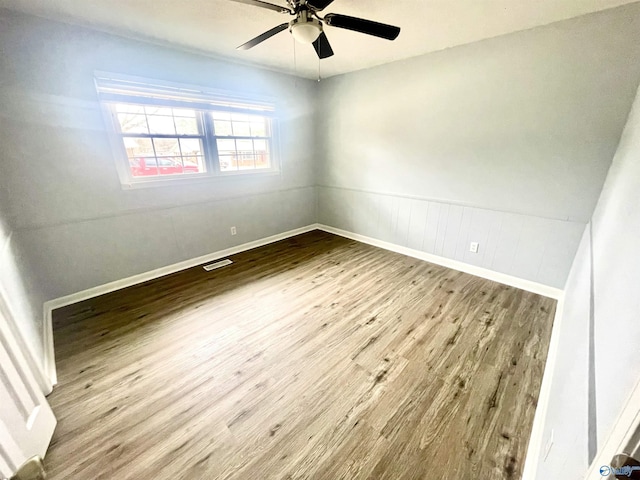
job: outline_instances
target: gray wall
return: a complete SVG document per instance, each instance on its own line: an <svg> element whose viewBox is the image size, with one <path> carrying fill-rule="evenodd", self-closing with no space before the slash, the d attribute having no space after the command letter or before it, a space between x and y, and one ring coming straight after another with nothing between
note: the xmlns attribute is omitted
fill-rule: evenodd
<svg viewBox="0 0 640 480"><path fill-rule="evenodd" d="M593 273L595 336L595 376L598 436L599 446L606 439L625 401L640 378L640 298L638 294L640 283L640 257L637 250L640 233L640 152L640 97L637 97L631 114L593 217Z"/></svg>
<svg viewBox="0 0 640 480"><path fill-rule="evenodd" d="M12 230L13 260L3 259L3 277L10 276L9 284L18 287L17 273L5 267L8 261L19 266L27 296L13 295L24 317L24 333L38 358L42 358L42 302L235 245L311 224L316 217L314 137L315 83L286 75L230 63L7 11L0 9L0 146L0 187L6 235ZM273 175L217 179L177 186L122 190L93 84L93 70L110 71L269 96L277 101L280 129L281 174ZM229 227L236 226L239 235L231 237Z"/></svg>
<svg viewBox="0 0 640 480"><path fill-rule="evenodd" d="M400 195L374 193L342 188L319 187L319 219L321 223L407 247L555 287L562 288L585 224L521 214L428 200ZM471 241L479 242L480 246L478 253L471 253L468 248Z"/></svg>
<svg viewBox="0 0 640 480"><path fill-rule="evenodd" d="M143 43L38 18L0 11L0 43L4 49L0 61L0 139L3 171L0 182L8 200L8 219L28 253L48 298L53 298L224 248L312 223L315 219L313 104L314 82ZM93 85L93 70L103 70L265 95L276 98L281 128L281 175L272 175L218 179L178 186L122 190ZM229 226L237 226L238 236L230 237Z"/></svg>
<svg viewBox="0 0 640 480"><path fill-rule="evenodd" d="M546 439L554 428L555 445L546 460L540 459L539 479L556 478L561 471L563 479L582 479L587 467L588 437L588 425L595 426L597 446L603 445L633 388L640 379L640 296L637 289L640 284L640 257L636 251L640 234L640 161L640 95L639 91L591 221L592 242L587 228L575 259L566 289L560 343L560 354L555 367L550 404L546 421ZM595 347L590 352L588 341L591 321ZM596 393L589 401L588 389ZM590 374L595 383L589 381Z"/></svg>
<svg viewBox="0 0 640 480"><path fill-rule="evenodd" d="M516 276L562 288L585 223L591 215L640 79L640 3L622 7L329 79L321 84L319 142L323 164L319 175L320 193L319 200L320 220L334 226L346 225L411 246L429 245L428 236L447 230L445 245L433 253L476 263ZM382 219L376 227L363 214L376 210L377 201L394 205L379 212ZM420 233L422 224L430 222L424 208L439 210L438 227ZM480 242L484 256L469 257L466 252L470 241ZM407 217L413 219L417 208L419 219L406 235ZM345 197L354 202L348 207L342 203ZM403 228L394 226L394 214Z"/></svg>
<svg viewBox="0 0 640 480"><path fill-rule="evenodd" d="M548 443L553 431L553 444L546 459L544 449L538 459L530 459L538 463L536 480L559 478L570 480L582 480L589 462L588 455L589 433L589 384L588 380L589 366L589 333L590 262L589 257L590 243L588 226L585 230L566 284L566 298L560 321L559 344L555 367L553 371L550 399L547 412L544 419L543 448Z"/></svg>

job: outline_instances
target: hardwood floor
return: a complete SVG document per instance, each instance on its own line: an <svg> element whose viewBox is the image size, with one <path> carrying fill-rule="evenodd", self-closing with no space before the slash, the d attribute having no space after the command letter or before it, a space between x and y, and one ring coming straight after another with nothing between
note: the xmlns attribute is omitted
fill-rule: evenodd
<svg viewBox="0 0 640 480"><path fill-rule="evenodd" d="M553 300L329 234L316 231L230 257L235 264L209 273L198 267L55 311L54 325L59 384L49 398L60 422L45 463L53 480L296 479L520 479L546 357L555 305Z"/></svg>

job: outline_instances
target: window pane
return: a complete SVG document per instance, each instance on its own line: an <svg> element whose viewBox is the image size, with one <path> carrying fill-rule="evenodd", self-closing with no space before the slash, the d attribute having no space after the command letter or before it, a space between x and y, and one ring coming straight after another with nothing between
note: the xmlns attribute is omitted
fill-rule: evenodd
<svg viewBox="0 0 640 480"><path fill-rule="evenodd" d="M248 122L238 122L234 121L232 122L233 126L233 135L238 136L250 136L251 132L250 131L250 123Z"/></svg>
<svg viewBox="0 0 640 480"><path fill-rule="evenodd" d="M159 173L162 175L174 175L183 173L183 168L182 163L180 158L164 157L157 158L159 168Z"/></svg>
<svg viewBox="0 0 640 480"><path fill-rule="evenodd" d="M211 113L213 119L216 120L227 120L227 121L231 120L231 116L230 112L227 112L215 111Z"/></svg>
<svg viewBox="0 0 640 480"><path fill-rule="evenodd" d="M178 134L183 135L195 135L199 134L196 118L180 117L174 117L175 124Z"/></svg>
<svg viewBox="0 0 640 480"><path fill-rule="evenodd" d="M156 158L158 166L163 167L167 167L173 165L173 159L165 158L160 157L162 158Z"/></svg>
<svg viewBox="0 0 640 480"><path fill-rule="evenodd" d="M151 139L147 138L124 137L124 143L127 154L128 157L145 156L153 156L155 155Z"/></svg>
<svg viewBox="0 0 640 480"><path fill-rule="evenodd" d="M136 177L147 176L154 176L158 175L158 170L155 157L136 157L129 159L130 169L132 176Z"/></svg>
<svg viewBox="0 0 640 480"><path fill-rule="evenodd" d="M224 139L217 139L217 148L220 155L227 155L235 153L236 149L235 144L235 140L231 139L230 140Z"/></svg>
<svg viewBox="0 0 640 480"><path fill-rule="evenodd" d="M141 165L149 169L156 169L157 167L157 159L154 157L143 157L139 160L141 160Z"/></svg>
<svg viewBox="0 0 640 480"><path fill-rule="evenodd" d="M173 118L172 116L164 116L151 115L147 116L149 128L151 134L160 134L175 135L176 133Z"/></svg>
<svg viewBox="0 0 640 480"><path fill-rule="evenodd" d="M234 122L237 121L242 122L246 122L250 120L250 116L246 114L240 113L233 113L231 114L231 118Z"/></svg>
<svg viewBox="0 0 640 480"><path fill-rule="evenodd" d="M250 123L251 132L251 136L256 137L266 137L267 135L267 131L266 126L264 121L260 122L256 122L254 121Z"/></svg>
<svg viewBox="0 0 640 480"><path fill-rule="evenodd" d="M268 154L257 154L256 157L256 169L265 168L267 169L271 167L270 162L270 158Z"/></svg>
<svg viewBox="0 0 640 480"><path fill-rule="evenodd" d="M183 157L183 161L184 173L186 174L201 173L206 171L205 169L204 156L190 156L188 157Z"/></svg>
<svg viewBox="0 0 640 480"><path fill-rule="evenodd" d="M261 140L257 139L253 141L254 151L257 153L267 153L268 149L267 142L266 140Z"/></svg>
<svg viewBox="0 0 640 480"><path fill-rule="evenodd" d="M214 134L218 136L228 136L232 135L232 129L230 121L218 120L214 120Z"/></svg>
<svg viewBox="0 0 640 480"><path fill-rule="evenodd" d="M237 150L240 154L240 152L244 152L253 153L253 141L250 139L237 139L236 142L237 146Z"/></svg>
<svg viewBox="0 0 640 480"><path fill-rule="evenodd" d="M241 170L255 169L255 159L253 155L240 155L238 159L238 168Z"/></svg>
<svg viewBox="0 0 640 480"><path fill-rule="evenodd" d="M140 115L129 113L118 113L118 120L120 124L121 131L124 133L149 133L148 131L146 119L145 115Z"/></svg>
<svg viewBox="0 0 640 480"><path fill-rule="evenodd" d="M144 106L139 105L127 104L116 104L116 112L121 113L139 114L144 115Z"/></svg>
<svg viewBox="0 0 640 480"><path fill-rule="evenodd" d="M202 148L200 139L188 139L182 138L179 140L182 154L182 156L195 156L202 155Z"/></svg>
<svg viewBox="0 0 640 480"><path fill-rule="evenodd" d="M155 148L156 154L158 157L165 156L180 156L180 151L178 141L178 139L174 138L154 138L153 141Z"/></svg>
<svg viewBox="0 0 640 480"><path fill-rule="evenodd" d="M220 155L219 157L220 167L221 171L225 172L226 171L233 171L237 170L237 162L235 156L227 155Z"/></svg>
<svg viewBox="0 0 640 480"><path fill-rule="evenodd" d="M178 109L174 108L173 111L173 115L177 117L182 117L195 118L197 113L193 110L183 109Z"/></svg>
<svg viewBox="0 0 640 480"><path fill-rule="evenodd" d="M167 107L151 106L145 106L145 111L147 115L154 115L171 116L173 115L172 110L172 109Z"/></svg>

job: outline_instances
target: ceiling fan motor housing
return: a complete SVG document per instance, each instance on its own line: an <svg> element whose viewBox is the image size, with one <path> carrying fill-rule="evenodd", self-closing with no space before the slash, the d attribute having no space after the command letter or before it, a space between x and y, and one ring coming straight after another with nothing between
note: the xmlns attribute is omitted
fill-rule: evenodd
<svg viewBox="0 0 640 480"><path fill-rule="evenodd" d="M290 22L289 27L290 32L297 42L307 44L311 44L319 37L323 30L322 24L318 19L311 17L306 9L305 10L301 10L296 18Z"/></svg>

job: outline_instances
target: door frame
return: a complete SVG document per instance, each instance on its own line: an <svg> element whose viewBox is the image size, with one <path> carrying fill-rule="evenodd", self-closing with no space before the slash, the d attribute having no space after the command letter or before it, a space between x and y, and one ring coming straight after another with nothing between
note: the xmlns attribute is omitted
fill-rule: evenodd
<svg viewBox="0 0 640 480"><path fill-rule="evenodd" d="M6 320L14 341L15 341L26 362L28 370L31 372L42 392L46 396L52 392L53 384L51 380L45 373L42 366L37 360L31 349L27 344L22 333L17 325L17 317L8 299L9 298L4 288L0 284L0 311ZM45 317L42 322L46 322Z"/></svg>
<svg viewBox="0 0 640 480"><path fill-rule="evenodd" d="M13 475L32 458L44 458L53 435L57 421L37 379L38 374L41 370L33 368L33 357L20 333L16 328L14 317L9 317L10 309L4 291L0 289L0 347L3 353L2 382L3 395L10 399L8 403L13 403L14 411L8 406L9 410L2 409L0 420L0 477Z"/></svg>
<svg viewBox="0 0 640 480"><path fill-rule="evenodd" d="M585 480L601 480L604 478L600 472L600 466L609 466L613 457L618 454L626 450L635 433L640 429L640 379L632 391L614 425L612 430L607 439L597 453L585 476Z"/></svg>

